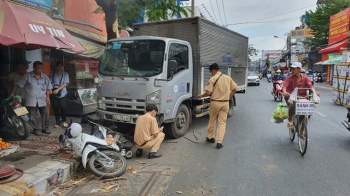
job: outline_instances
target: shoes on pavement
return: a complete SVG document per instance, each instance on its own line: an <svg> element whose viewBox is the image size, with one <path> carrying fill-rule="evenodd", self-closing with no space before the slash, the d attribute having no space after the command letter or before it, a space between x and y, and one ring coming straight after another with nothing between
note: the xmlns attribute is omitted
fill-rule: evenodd
<svg viewBox="0 0 350 196"><path fill-rule="evenodd" d="M40 136L39 131L37 129L33 129L31 132L33 135Z"/></svg>
<svg viewBox="0 0 350 196"><path fill-rule="evenodd" d="M158 152L150 152L148 158L148 159L152 159L161 157L163 155L156 153Z"/></svg>
<svg viewBox="0 0 350 196"><path fill-rule="evenodd" d="M219 149L223 148L223 145L221 143L217 143L216 148Z"/></svg>
<svg viewBox="0 0 350 196"><path fill-rule="evenodd" d="M137 149L135 155L137 157L141 157L143 154L143 149Z"/></svg>
<svg viewBox="0 0 350 196"><path fill-rule="evenodd" d="M42 134L43 133L48 135L52 133L46 130L42 130Z"/></svg>
<svg viewBox="0 0 350 196"><path fill-rule="evenodd" d="M209 143L215 143L215 139L213 138L209 139L207 136L206 141Z"/></svg>

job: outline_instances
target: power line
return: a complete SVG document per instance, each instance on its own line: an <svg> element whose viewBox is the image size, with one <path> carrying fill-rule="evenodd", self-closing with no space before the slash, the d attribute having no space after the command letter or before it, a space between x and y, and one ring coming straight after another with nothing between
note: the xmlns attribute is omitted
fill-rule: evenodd
<svg viewBox="0 0 350 196"><path fill-rule="evenodd" d="M214 7L212 3L212 0L209 0L209 3L213 14L215 19L215 22L216 20L219 25L220 22L218 19L218 18L215 13Z"/></svg>
<svg viewBox="0 0 350 196"><path fill-rule="evenodd" d="M256 21L246 21L234 23L228 24L225 26L238 25L251 24L268 23L272 23L276 21L276 22L283 21L284 21L284 19L280 20L273 20L265 22L264 21L264 20L278 17L290 14L291 13L295 12L309 8L314 7L314 5L311 5L306 7L300 8L299 8L292 10L276 15L262 18Z"/></svg>
<svg viewBox="0 0 350 196"><path fill-rule="evenodd" d="M227 19L226 15L225 6L224 7L225 3L224 5L224 0L222 0L222 4L223 12L225 23L224 25L228 24L227 23Z"/></svg>
<svg viewBox="0 0 350 196"><path fill-rule="evenodd" d="M220 10L218 2L218 0L216 0L216 4L218 12L218 17L219 15L221 22L222 20L222 24L224 24L224 20L223 22L222 17L220 13L221 13Z"/></svg>
<svg viewBox="0 0 350 196"><path fill-rule="evenodd" d="M205 5L205 4L202 3L201 5L204 10L208 15L211 19L212 20L216 23L216 22L212 15L208 10Z"/></svg>
<svg viewBox="0 0 350 196"><path fill-rule="evenodd" d="M295 20L295 17L291 18L288 18L284 19L274 20L258 21L250 21L235 23L225 25L227 26L239 25L254 24L261 24L270 23L281 22L286 21Z"/></svg>

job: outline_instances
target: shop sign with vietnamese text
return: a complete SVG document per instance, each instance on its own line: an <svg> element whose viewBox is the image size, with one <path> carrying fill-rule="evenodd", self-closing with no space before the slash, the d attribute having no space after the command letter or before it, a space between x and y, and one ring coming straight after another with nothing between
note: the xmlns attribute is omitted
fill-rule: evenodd
<svg viewBox="0 0 350 196"><path fill-rule="evenodd" d="M329 44L333 44L342 41L347 38L349 33L350 17L350 8L348 8L330 17L329 34Z"/></svg>
<svg viewBox="0 0 350 196"><path fill-rule="evenodd" d="M45 35L50 34L52 36L60 38L65 38L64 32L62 30L51 27L41 25L37 24L28 24L29 27L31 31L35 33L39 33Z"/></svg>
<svg viewBox="0 0 350 196"><path fill-rule="evenodd" d="M18 2L29 5L34 7L50 10L52 8L53 2L52 0L15 0Z"/></svg>

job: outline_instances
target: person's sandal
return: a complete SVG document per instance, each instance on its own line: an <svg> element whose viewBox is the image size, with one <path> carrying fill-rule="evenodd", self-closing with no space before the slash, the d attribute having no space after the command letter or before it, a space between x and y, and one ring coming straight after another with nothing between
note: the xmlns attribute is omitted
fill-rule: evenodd
<svg viewBox="0 0 350 196"><path fill-rule="evenodd" d="M288 122L287 126L289 129L293 128L294 124L293 126L293 122Z"/></svg>

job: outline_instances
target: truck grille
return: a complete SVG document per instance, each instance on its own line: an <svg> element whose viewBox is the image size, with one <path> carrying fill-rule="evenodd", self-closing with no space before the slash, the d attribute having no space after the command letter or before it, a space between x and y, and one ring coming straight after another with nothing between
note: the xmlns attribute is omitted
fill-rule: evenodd
<svg viewBox="0 0 350 196"><path fill-rule="evenodd" d="M103 104L105 104L106 111L117 113L130 114L143 114L145 110L145 106L146 104L144 99L137 99L119 98L103 97L102 100Z"/></svg>

